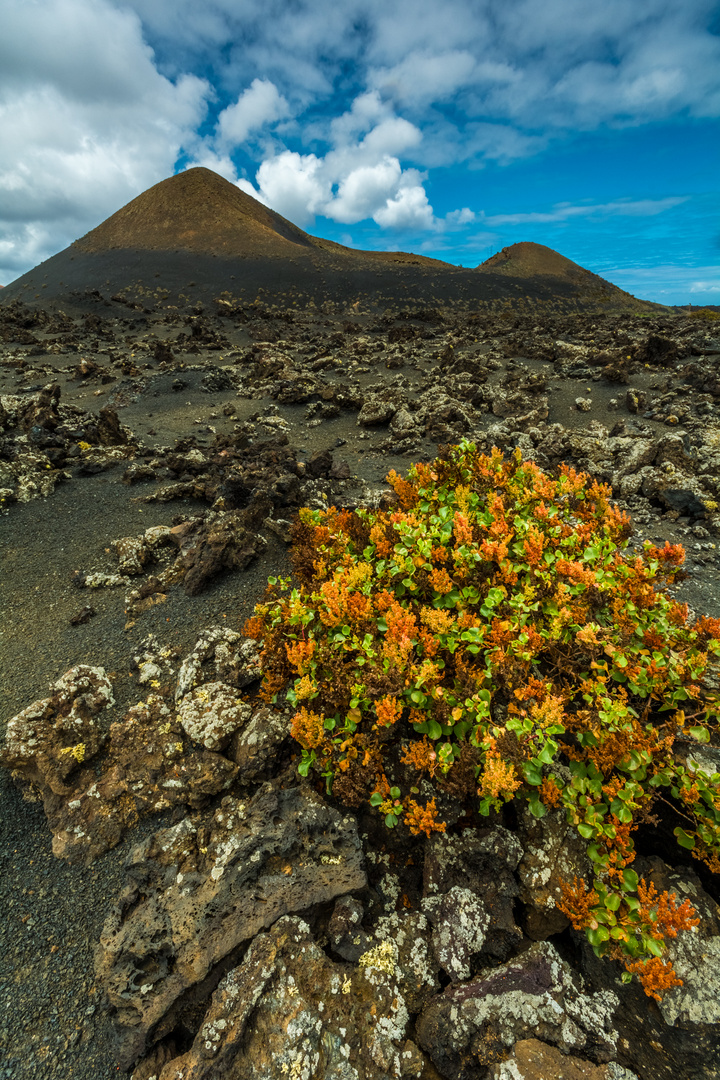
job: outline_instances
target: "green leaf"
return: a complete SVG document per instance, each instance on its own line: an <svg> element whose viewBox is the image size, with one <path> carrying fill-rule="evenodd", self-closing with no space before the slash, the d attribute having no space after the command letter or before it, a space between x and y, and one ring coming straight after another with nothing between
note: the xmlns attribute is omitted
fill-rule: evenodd
<svg viewBox="0 0 720 1080"><path fill-rule="evenodd" d="M580 823L578 826L578 830L581 836L586 839L589 839L595 835L595 830L592 826L585 823Z"/></svg>
<svg viewBox="0 0 720 1080"><path fill-rule="evenodd" d="M629 971L624 971L621 975L621 980L624 984L628 984L632 982L632 975Z"/></svg>
<svg viewBox="0 0 720 1080"><path fill-rule="evenodd" d="M701 743L708 743L710 740L710 735L707 728L698 726L694 726L687 729L692 738Z"/></svg>
<svg viewBox="0 0 720 1080"><path fill-rule="evenodd" d="M621 903L621 899L620 895L616 893L612 893L606 898L605 903L606 908L611 911L617 911Z"/></svg>
<svg viewBox="0 0 720 1080"><path fill-rule="evenodd" d="M601 925L596 929L587 931L587 937L591 945L598 946L610 939L610 930L605 926Z"/></svg>
<svg viewBox="0 0 720 1080"><path fill-rule="evenodd" d="M326 717L324 720L324 729L330 731L334 730L336 726L336 719L331 717Z"/></svg>
<svg viewBox="0 0 720 1080"><path fill-rule="evenodd" d="M443 733L443 729L437 721L430 719L427 724L427 732L432 740L437 740ZM416 729L417 731L417 724Z"/></svg>
<svg viewBox="0 0 720 1080"><path fill-rule="evenodd" d="M695 839L683 829L677 826L674 830L674 834L680 846L687 849L693 849L695 845Z"/></svg>
<svg viewBox="0 0 720 1080"><path fill-rule="evenodd" d="M370 797L369 802L371 806L376 806L380 805L383 801L382 796L378 792L374 792Z"/></svg>
<svg viewBox="0 0 720 1080"><path fill-rule="evenodd" d="M400 799L401 795L400 789L396 787L392 787L390 790L390 797L393 799Z"/></svg>
<svg viewBox="0 0 720 1080"><path fill-rule="evenodd" d="M535 786L539 786L542 782L542 773L540 767L533 762L525 762L523 765L523 770L528 783Z"/></svg>
<svg viewBox="0 0 720 1080"><path fill-rule="evenodd" d="M637 891L639 879L637 873L631 869L625 869L622 874L623 887L629 892L635 892Z"/></svg>
<svg viewBox="0 0 720 1080"><path fill-rule="evenodd" d="M388 828L392 828L398 823L398 817L394 814L390 813L385 816L385 823Z"/></svg>
<svg viewBox="0 0 720 1080"><path fill-rule="evenodd" d="M653 938L643 935L643 943L645 946L646 950L656 957L661 957L664 952L664 948L662 944Z"/></svg>
<svg viewBox="0 0 720 1080"><path fill-rule="evenodd" d="M536 793L534 793L535 797L530 799L528 804L530 813L536 818L540 819L546 815L546 809L543 803L538 798Z"/></svg>
<svg viewBox="0 0 720 1080"><path fill-rule="evenodd" d="M595 863L605 865L608 860L607 854L601 854L597 844L593 843L593 844L588 845L587 852L589 858Z"/></svg>

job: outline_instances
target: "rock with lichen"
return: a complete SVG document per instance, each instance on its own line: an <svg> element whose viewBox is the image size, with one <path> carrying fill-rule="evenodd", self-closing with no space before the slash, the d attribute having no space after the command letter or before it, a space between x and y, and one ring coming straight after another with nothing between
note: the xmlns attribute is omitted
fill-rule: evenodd
<svg viewBox="0 0 720 1080"><path fill-rule="evenodd" d="M201 984L226 957L285 913L306 910L366 884L361 847L354 820L341 815L306 788L278 789L267 783L247 805L228 795L214 812L187 817L180 824L161 830L134 850L128 864L128 884L106 923L97 954L96 967L118 1019L124 1063L136 1060L148 1046L173 1031L179 1006L187 992Z"/></svg>
<svg viewBox="0 0 720 1080"><path fill-rule="evenodd" d="M34 800L53 794L63 796L72 791L75 781L73 776L82 764L94 758L107 738L97 720L98 713L114 703L112 685L103 668L77 664L52 685L50 697L35 702L11 719L7 725L4 744L0 753L0 763L11 770L14 778L24 787L27 795Z"/></svg>
<svg viewBox="0 0 720 1080"><path fill-rule="evenodd" d="M611 990L586 993L582 980L549 942L538 942L514 960L485 972L469 982L453 984L429 1003L420 1015L416 1027L419 1044L429 1055L441 1075L471 1080L486 1080L488 1066L506 1057L517 1041L533 1037L556 1047L564 1053L581 1053L592 1061L603 1063L615 1058L618 1039L615 1016L620 1001Z"/></svg>
<svg viewBox="0 0 720 1080"><path fill-rule="evenodd" d="M189 738L204 745L208 750L220 750L226 746L235 732L247 722L253 712L251 706L240 699L236 690L219 680L202 684L186 694L177 706L178 719Z"/></svg>

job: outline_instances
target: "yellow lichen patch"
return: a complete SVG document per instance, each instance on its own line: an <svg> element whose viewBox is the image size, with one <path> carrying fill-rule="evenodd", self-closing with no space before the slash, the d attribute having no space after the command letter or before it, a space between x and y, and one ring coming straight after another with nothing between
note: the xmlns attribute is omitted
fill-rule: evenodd
<svg viewBox="0 0 720 1080"><path fill-rule="evenodd" d="M392 976L395 971L395 951L392 944L389 940L385 940L363 954L358 961L359 966L363 968L375 968Z"/></svg>
<svg viewBox="0 0 720 1080"><path fill-rule="evenodd" d="M85 759L86 745L83 743L79 743L74 746L65 748L60 751L61 754L71 755L79 764Z"/></svg>

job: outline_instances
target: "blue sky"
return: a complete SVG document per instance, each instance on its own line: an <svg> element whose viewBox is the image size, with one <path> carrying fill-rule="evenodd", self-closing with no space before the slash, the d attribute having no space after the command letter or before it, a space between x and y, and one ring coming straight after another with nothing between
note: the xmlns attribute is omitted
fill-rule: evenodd
<svg viewBox="0 0 720 1080"><path fill-rule="evenodd" d="M524 239L546 244L640 297L667 303L720 303L720 8L703 0L456 0L128 0L18 0L6 9L0 51L0 283L7 283L87 231L150 185L193 164L207 165L309 231L356 247L418 251L467 266L476 265L502 247Z"/></svg>

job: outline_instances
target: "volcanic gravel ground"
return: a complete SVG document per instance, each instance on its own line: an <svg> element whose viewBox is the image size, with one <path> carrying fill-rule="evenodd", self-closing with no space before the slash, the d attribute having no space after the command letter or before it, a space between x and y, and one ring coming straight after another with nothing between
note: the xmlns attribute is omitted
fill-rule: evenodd
<svg viewBox="0 0 720 1080"><path fill-rule="evenodd" d="M262 593L269 573L287 572L286 544L266 529L267 548L246 570L218 576L201 595L188 596L178 584L166 590L166 600L130 617L125 611L126 588L77 589L73 573L118 572L112 541L209 510L208 496L147 503L144 498L183 476L167 471L168 454L181 439L208 459L224 445L255 445L276 438L307 465L318 450L349 466L338 478L322 476L307 489L315 500L351 504L377 494L390 467L402 471L411 461L435 456L438 444L483 435L502 418L479 399L472 409L462 394L480 384L488 401L517 377L545 379L548 405L545 421L582 435L592 420L609 427L624 418L631 433L682 433L705 453L703 438L719 424L720 393L682 381L683 365L704 363L709 386L718 368L718 324L664 314L659 330L681 350L670 364L632 361L626 383L609 380L592 356L615 343L615 352L642 355L642 345L659 327L634 317L537 315L509 322L489 312L484 321L465 317L319 316L250 311L237 318L160 311L148 316L109 305L83 317L1 308L0 393L32 401L47 384L60 385L60 401L97 415L109 403L134 437L126 457L84 470L85 448L58 459L58 483L50 496L7 503L0 520L0 569L2 722L47 692L47 686L77 662L102 666L112 675L116 701L105 722L119 718L141 695L133 659L148 634L186 655L204 627L219 624L239 628ZM93 1080L122 1075L115 1062L111 1028L93 972L93 952L109 906L122 886L124 857L140 838L170 820L170 815L151 817L87 869L54 859L41 806L24 803L6 771L0 771L0 906L0 971L0 1080L51 1077ZM626 501L639 523L635 539L686 544L690 577L677 592L698 613L720 615L719 517L712 512L679 512L637 493ZM386 395L416 414L426 404L430 414L411 436L389 432L387 423L363 427L356 418L364 401ZM128 485L121 478L131 463L153 467L155 478ZM646 396L644 415L626 411L627 385ZM6 427L5 459L25 453L11 425ZM95 608L95 616L79 626L69 622L85 604ZM469 424L447 407L442 391L472 415ZM318 383L307 396L299 389L302 375L314 370ZM674 390L683 414L670 402L653 407L652 400ZM275 519L291 518L296 507L274 504ZM559 338L569 345L552 356L547 344ZM333 415L322 416L322 402L341 402ZM470 381L457 382L465 361ZM586 412L576 407L576 399L591 400ZM89 373L79 378L77 368L84 359ZM512 410L501 421L512 431ZM220 390L211 377L223 373Z"/></svg>

